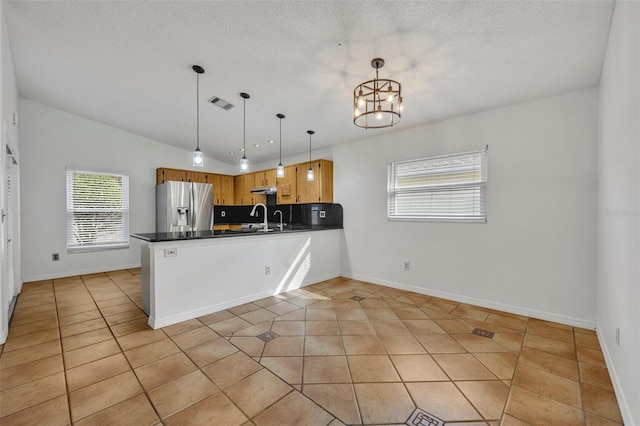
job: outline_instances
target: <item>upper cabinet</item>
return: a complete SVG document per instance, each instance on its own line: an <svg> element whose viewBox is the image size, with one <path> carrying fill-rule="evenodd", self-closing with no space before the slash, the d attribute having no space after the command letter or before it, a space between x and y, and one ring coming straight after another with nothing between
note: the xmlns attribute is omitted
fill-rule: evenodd
<svg viewBox="0 0 640 426"><path fill-rule="evenodd" d="M169 181L180 181L209 183L213 184L214 205L252 205L259 201L265 203L266 198L264 195L252 194L251 189L264 186L277 186L277 204L326 203L333 203L333 165L332 161L321 159L308 162L286 166L284 178L276 178L276 170L272 169L234 176L166 168L158 168L156 172L156 183L160 184ZM314 181L307 181L307 172L310 163L314 171Z"/></svg>

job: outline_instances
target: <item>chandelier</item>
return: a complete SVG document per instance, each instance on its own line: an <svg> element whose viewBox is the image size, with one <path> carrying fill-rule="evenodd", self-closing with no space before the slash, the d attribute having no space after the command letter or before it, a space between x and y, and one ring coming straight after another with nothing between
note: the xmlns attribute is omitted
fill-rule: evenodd
<svg viewBox="0 0 640 426"><path fill-rule="evenodd" d="M378 78L378 70L384 66L384 60L380 58L376 58L372 60L371 65L376 71L376 75L374 80L370 80L360 84L354 90L354 110L353 121L356 126L364 128L383 128L393 126L400 120L403 109L402 101L401 84L394 80Z"/></svg>

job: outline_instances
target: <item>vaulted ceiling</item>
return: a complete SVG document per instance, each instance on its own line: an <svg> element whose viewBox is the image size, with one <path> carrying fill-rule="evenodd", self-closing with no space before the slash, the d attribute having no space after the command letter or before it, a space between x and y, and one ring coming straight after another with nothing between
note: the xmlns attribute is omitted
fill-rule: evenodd
<svg viewBox="0 0 640 426"><path fill-rule="evenodd" d="M232 164L238 162L243 141L242 91L252 95L246 105L246 154L253 163L278 158L278 112L287 115L282 124L283 156L308 150L307 128L317 131L312 142L318 148L384 134L392 139L397 131L435 121L598 84L615 2L611 1L165 1L2 1L21 96L187 150L196 148L196 75L191 68L194 63L206 69L200 80L200 146L207 156ZM377 131L358 128L351 122L354 86L375 76L370 63L377 56L387 61L379 76L402 82L405 111L399 125ZM236 106L228 111L206 102L215 95Z"/></svg>

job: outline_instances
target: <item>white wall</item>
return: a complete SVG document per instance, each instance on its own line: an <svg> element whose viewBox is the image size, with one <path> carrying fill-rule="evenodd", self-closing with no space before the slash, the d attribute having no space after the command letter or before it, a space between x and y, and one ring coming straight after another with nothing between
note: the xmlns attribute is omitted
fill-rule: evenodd
<svg viewBox="0 0 640 426"><path fill-rule="evenodd" d="M71 165L129 172L130 180L130 233L155 232L155 168L160 167L191 169L191 152L183 150L72 114L21 98L20 103L21 166L23 279L29 281L136 266L140 264L140 246L138 240L132 239L129 249L70 254L66 253L65 167ZM233 174L236 168L205 157L205 171ZM60 253L60 261L54 263L51 259L52 253Z"/></svg>
<svg viewBox="0 0 640 426"><path fill-rule="evenodd" d="M597 88L594 87L410 129L395 134L337 146L334 150L335 201L344 206L343 274L361 279L566 323L591 327L595 327L596 188ZM389 162L443 154L482 149L488 146L489 176L487 195L488 224L472 224L408 222L387 222L386 214L387 166ZM403 271L404 260L411 262L411 271Z"/></svg>
<svg viewBox="0 0 640 426"><path fill-rule="evenodd" d="M625 423L631 425L640 425L640 272L640 123L640 67L638 55L640 51L640 3L619 1L616 5L600 85L600 110L598 156L598 240L597 313L598 333L612 378ZM620 327L620 346L616 345L615 330Z"/></svg>

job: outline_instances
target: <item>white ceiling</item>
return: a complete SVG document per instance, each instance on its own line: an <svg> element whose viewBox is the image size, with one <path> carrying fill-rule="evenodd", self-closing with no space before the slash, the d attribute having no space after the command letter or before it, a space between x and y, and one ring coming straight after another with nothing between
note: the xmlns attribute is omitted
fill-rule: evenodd
<svg viewBox="0 0 640 426"><path fill-rule="evenodd" d="M196 75L190 67L197 63L206 69L200 80L201 127L200 146L207 156L235 165L243 141L241 92L247 92L247 157L254 163L278 158L278 113L283 113L283 157L308 150L307 129L314 129L313 146L317 148L369 137L372 133L389 135L409 127L557 93L598 84L614 5L613 0L599 1L103 1L2 1L21 96L191 151L196 144ZM375 76L370 61L377 56L387 61L379 76L401 81L405 108L401 122L393 128L366 131L352 124L353 89L356 85ZM229 112L205 102L215 94L236 106Z"/></svg>

